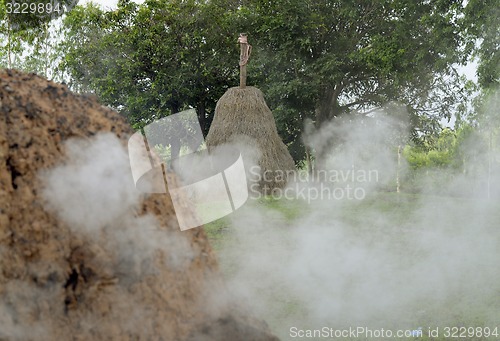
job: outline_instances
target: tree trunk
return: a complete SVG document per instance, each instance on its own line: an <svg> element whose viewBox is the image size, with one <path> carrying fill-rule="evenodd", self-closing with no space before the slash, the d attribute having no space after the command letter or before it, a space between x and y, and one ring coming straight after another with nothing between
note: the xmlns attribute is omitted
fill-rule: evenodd
<svg viewBox="0 0 500 341"><path fill-rule="evenodd" d="M492 154L492 132L490 128L489 132L489 136L488 155L488 167L487 186L487 198L490 199L491 197L491 174Z"/></svg>
<svg viewBox="0 0 500 341"><path fill-rule="evenodd" d="M400 175L401 157L401 145L398 145L398 151L397 149L398 156L397 163L396 182L396 191L399 195L400 191Z"/></svg>
<svg viewBox="0 0 500 341"><path fill-rule="evenodd" d="M11 29L10 20L11 19L7 18L7 30L8 40L7 44L8 48L8 68L10 69L12 68L11 49Z"/></svg>
<svg viewBox="0 0 500 341"><path fill-rule="evenodd" d="M203 99L198 102L197 109L197 114L200 124L204 138L208 134L209 126L208 118L206 116L206 109L204 100Z"/></svg>
<svg viewBox="0 0 500 341"><path fill-rule="evenodd" d="M170 133L169 139L171 150L171 160L173 160L179 158L180 154L181 144L182 144L180 131L173 131L171 132ZM179 112L180 112L180 105L175 102L171 104L171 114L175 114ZM177 133L178 135L175 134Z"/></svg>
<svg viewBox="0 0 500 341"><path fill-rule="evenodd" d="M338 98L340 95L344 87L341 81L335 85L335 87L328 86L324 89L324 93L323 97L318 102L316 108L316 127L319 128L324 123L334 118L339 116L341 113L341 108L338 102Z"/></svg>
<svg viewBox="0 0 500 341"><path fill-rule="evenodd" d="M44 61L45 59L44 68L44 76L47 78L49 78L48 72L49 64L49 41L48 43L49 35L49 26L48 22L45 22L44 27Z"/></svg>
<svg viewBox="0 0 500 341"><path fill-rule="evenodd" d="M325 89L323 98L319 100L316 109L316 128L321 130L321 126L325 123L328 122L334 118L340 116L341 112L341 108L338 102L338 98L344 87L342 83L338 83L333 89L330 85ZM331 137L324 145L324 147L316 149L315 162L315 170L325 169L325 163L329 152L335 143L334 138L336 137Z"/></svg>
<svg viewBox="0 0 500 341"><path fill-rule="evenodd" d="M305 146L305 150L307 166L307 171L309 176L312 175L313 171L312 161L310 152L310 148L307 146Z"/></svg>

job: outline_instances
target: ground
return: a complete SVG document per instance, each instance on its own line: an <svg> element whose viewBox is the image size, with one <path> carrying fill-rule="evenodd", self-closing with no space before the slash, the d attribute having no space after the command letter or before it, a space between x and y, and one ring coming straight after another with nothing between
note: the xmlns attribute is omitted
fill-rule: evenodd
<svg viewBox="0 0 500 341"><path fill-rule="evenodd" d="M245 206L233 215L208 224L204 227L215 250L226 278L247 295L248 302L269 324L273 332L283 340L297 340L290 336L290 327L296 325L303 329L313 329L325 326L343 328L355 317L364 316L359 321L372 323L373 328L387 326L387 321L398 321L391 324L393 329L414 330L421 327L424 332L422 337L407 338L417 340L444 340L444 328L448 326L500 327L490 324L500 318L500 281L499 263L500 235L497 228L500 218L498 203L477 198L472 199L399 193L374 192L361 201L315 202L308 204L300 200L250 199ZM364 296L367 291L380 296L394 296L395 300L378 311L373 307L383 302L370 295L366 296L368 303L354 297L346 298L350 295ZM371 266L388 266L386 278L381 278L380 272L372 271ZM428 335L428 327L441 327L440 339ZM493 340L496 336L481 337L474 333L465 338L471 340ZM299 284L302 280L312 293L308 297ZM352 263L348 265L339 262L338 257ZM355 304L367 310L356 312ZM359 282L367 282L366 286L359 288ZM328 305L322 306L321 300L328 301ZM293 258L298 254L302 261ZM291 271L281 271L288 266ZM379 319L372 319L378 315L383 314ZM336 295L344 296L340 301Z"/></svg>

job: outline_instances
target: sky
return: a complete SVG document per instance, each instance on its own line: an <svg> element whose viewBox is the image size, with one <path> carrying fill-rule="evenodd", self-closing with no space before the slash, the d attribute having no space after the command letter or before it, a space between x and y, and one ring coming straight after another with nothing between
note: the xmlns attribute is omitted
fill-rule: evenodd
<svg viewBox="0 0 500 341"><path fill-rule="evenodd" d="M116 8L116 6L118 2L118 0L80 0L79 3L79 4L83 5L85 3L91 2L99 4L104 8L106 9L108 8L112 9ZM143 0L133 0L134 2L138 3L142 3L145 1Z"/></svg>

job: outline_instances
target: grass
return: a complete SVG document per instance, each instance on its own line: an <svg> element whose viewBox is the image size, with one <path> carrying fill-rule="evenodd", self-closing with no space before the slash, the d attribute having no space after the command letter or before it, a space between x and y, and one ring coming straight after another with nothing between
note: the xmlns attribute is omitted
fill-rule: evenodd
<svg viewBox="0 0 500 341"><path fill-rule="evenodd" d="M421 211L431 212L436 218L428 223L436 226L429 226L427 230L449 229L452 234L454 228L459 228L464 221L470 221L471 217L478 216L478 223L486 230L497 231L500 220L500 206L486 209L475 199L453 198L418 194L379 192L370 195L360 201L335 202L339 209L325 210L321 211L327 221L334 219L348 225L354 233L362 234L368 230L376 236L377 241L406 232L411 233L414 228L414 221ZM286 289L286 283L276 283L272 290L262 292L271 302L266 315L261 317L266 319L272 330L283 340L289 340L288 331L290 321L296 321L313 329L314 323L308 313L301 298L292 296ZM267 197L256 200L252 200L233 215L236 216L252 215L252 209L266 212L266 217L272 217L266 223L272 225L282 238L282 243L287 243L287 234L292 226L314 211L314 202L309 205L299 200L278 200ZM204 228L211 243L219 258L222 271L227 279L231 280L237 270L238 264L227 255L237 251L245 244L238 241L239 237L231 225L234 216L228 216L208 224ZM451 326L482 326L482 312L473 310L474 298L470 298L471 307L466 316L456 316L449 322ZM399 252L408 252L407 242L402 238L390 246ZM424 326L423 330L427 332L427 325L433 326L433 322L421 316L414 326L416 328L420 325ZM440 219L441 210L450 210L454 213L444 225ZM407 338L414 340L447 340L443 336L436 338L425 336L420 338L415 337ZM252 238L259 238L260 229L246 235ZM439 308L448 317L447 305L444 301ZM468 338L468 340L492 340L497 338ZM434 311L430 308L429 315L440 314L440 311ZM494 312L497 299L490 308ZM492 238L497 238L499 233L493 233ZM272 241L262 240L261 243L272 243ZM426 256L416 253L415 257ZM343 338L350 341L355 339ZM275 259L280 259L278 254Z"/></svg>
<svg viewBox="0 0 500 341"><path fill-rule="evenodd" d="M277 200L270 197L264 197L253 203L257 206L269 211L278 212L281 218L286 222L292 222L307 212L307 206L304 206L300 201L282 200ZM213 247L216 251L221 249L228 244L230 237L230 226L231 222L230 218L226 216L205 225L204 229Z"/></svg>
<svg viewBox="0 0 500 341"><path fill-rule="evenodd" d="M229 225L230 223L228 217L224 217L204 225L204 229L211 244L213 249L217 251L222 249L227 241L226 235L229 231Z"/></svg>

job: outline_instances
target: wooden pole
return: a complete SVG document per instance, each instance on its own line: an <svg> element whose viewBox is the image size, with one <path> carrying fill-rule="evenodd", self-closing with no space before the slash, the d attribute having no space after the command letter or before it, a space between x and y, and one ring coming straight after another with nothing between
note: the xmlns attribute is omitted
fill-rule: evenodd
<svg viewBox="0 0 500 341"><path fill-rule="evenodd" d="M246 71L246 65L248 62L249 57L251 52L251 46L247 41L247 35L244 33L240 33L238 40L238 42L240 45L240 63L239 61L240 69L240 88L245 88L246 86L246 80L247 76Z"/></svg>
<svg viewBox="0 0 500 341"><path fill-rule="evenodd" d="M396 191L399 195L400 191L400 175L401 161L402 147L400 143L398 146L397 152L398 154L397 162L396 179Z"/></svg>
<svg viewBox="0 0 500 341"><path fill-rule="evenodd" d="M247 78L246 71L246 65L240 65L240 88L245 88L246 86L246 76Z"/></svg>

